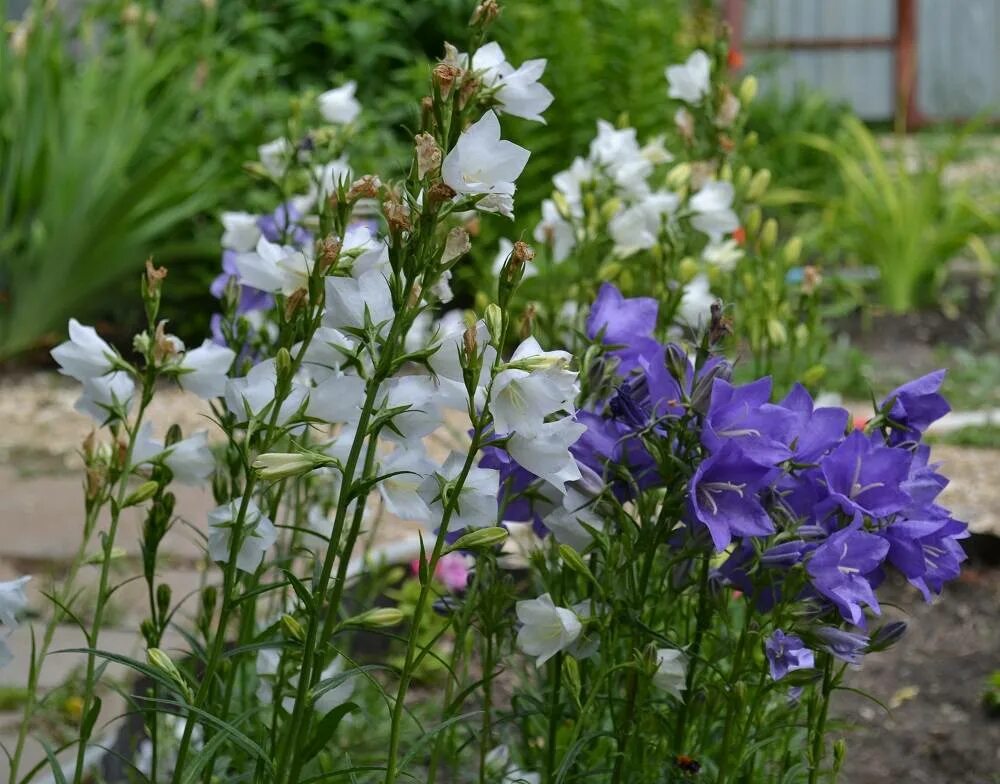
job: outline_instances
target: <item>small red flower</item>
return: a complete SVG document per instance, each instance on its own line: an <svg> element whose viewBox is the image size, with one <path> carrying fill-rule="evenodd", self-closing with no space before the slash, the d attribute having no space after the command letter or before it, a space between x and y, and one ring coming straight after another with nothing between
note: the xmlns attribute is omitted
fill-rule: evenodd
<svg viewBox="0 0 1000 784"><path fill-rule="evenodd" d="M727 60L728 67L732 70L739 70L743 68L745 63L745 59L743 53L737 49L730 49L728 53Z"/></svg>
<svg viewBox="0 0 1000 784"><path fill-rule="evenodd" d="M866 416L862 415L858 415L853 418L853 428L856 430L864 430L869 420Z"/></svg>
<svg viewBox="0 0 1000 784"><path fill-rule="evenodd" d="M742 245L746 242L746 232L743 226L739 226L732 234L732 238L737 244Z"/></svg>

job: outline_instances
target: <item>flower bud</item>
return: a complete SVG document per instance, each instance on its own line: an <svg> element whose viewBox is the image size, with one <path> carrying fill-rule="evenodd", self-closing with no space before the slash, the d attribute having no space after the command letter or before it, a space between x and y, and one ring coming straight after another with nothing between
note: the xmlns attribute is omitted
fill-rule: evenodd
<svg viewBox="0 0 1000 784"><path fill-rule="evenodd" d="M126 508L140 504L153 497L156 493L159 487L159 483L151 480L143 483L125 499L121 508Z"/></svg>
<svg viewBox="0 0 1000 784"><path fill-rule="evenodd" d="M764 253L768 253L772 251L777 241L778 233L778 227L777 222L774 218L770 218L765 221L761 231L759 240L761 249Z"/></svg>
<svg viewBox="0 0 1000 784"><path fill-rule="evenodd" d="M897 643L905 634L907 630L907 624L902 621L894 621L883 625L876 630L872 637L868 647L868 652L876 652L885 650Z"/></svg>
<svg viewBox="0 0 1000 784"><path fill-rule="evenodd" d="M568 202L565 196L562 192L557 190L553 192L551 198L556 207L559 214L563 219L569 219L571 215L571 210Z"/></svg>
<svg viewBox="0 0 1000 784"><path fill-rule="evenodd" d="M468 232L464 229L459 227L454 227L448 233L443 252L440 260L442 265L448 265L452 262L457 260L469 252L471 248L471 244Z"/></svg>
<svg viewBox="0 0 1000 784"><path fill-rule="evenodd" d="M303 642L305 639L305 631L299 621L291 615L286 613L281 616L280 621L282 632L286 639L293 640L297 642Z"/></svg>
<svg viewBox="0 0 1000 784"><path fill-rule="evenodd" d="M757 171L751 180L747 189L746 196L747 200L752 201L759 201L765 193L771 181L771 174L770 170L765 168Z"/></svg>
<svg viewBox="0 0 1000 784"><path fill-rule="evenodd" d="M148 648L146 655L146 659L150 666L164 674L178 686L185 698L189 701L193 700L193 694L190 687L176 666L165 652L158 648Z"/></svg>
<svg viewBox="0 0 1000 784"><path fill-rule="evenodd" d="M418 178L423 180L427 174L437 172L442 164L442 150L432 135L425 133L420 133L415 138L415 146L418 174Z"/></svg>
<svg viewBox="0 0 1000 784"><path fill-rule="evenodd" d="M319 467L333 464L333 458L311 453L265 453L258 456L252 466L261 479L267 481L274 481L307 473Z"/></svg>
<svg viewBox="0 0 1000 784"><path fill-rule="evenodd" d="M169 613L172 596L172 591L169 585L164 582L157 586L156 595L156 601L157 609L161 617L165 617Z"/></svg>
<svg viewBox="0 0 1000 784"><path fill-rule="evenodd" d="M404 615L399 609L393 608L374 608L351 618L345 621L344 625L357 626L371 628L382 628L395 626L401 623L404 619Z"/></svg>
<svg viewBox="0 0 1000 784"><path fill-rule="evenodd" d="M437 206L454 198L456 193L451 187L442 182L436 182L427 190L427 205L432 208ZM470 234L474 234L470 230Z"/></svg>
<svg viewBox="0 0 1000 784"><path fill-rule="evenodd" d="M204 588L201 595L201 608L203 616L209 619L213 616L217 602L218 590L216 586L210 585Z"/></svg>
<svg viewBox="0 0 1000 784"><path fill-rule="evenodd" d="M668 173L666 177L666 183L667 187L673 190L678 190L686 186L690 180L692 172L692 168L689 163L683 162L672 168Z"/></svg>
<svg viewBox="0 0 1000 784"><path fill-rule="evenodd" d="M803 270L802 292L808 295L813 294L818 287L822 284L822 274L818 268L812 265L806 265Z"/></svg>
<svg viewBox="0 0 1000 784"><path fill-rule="evenodd" d="M103 549L86 558L84 562L87 565L100 565L104 563L105 559L105 554ZM111 561L126 557L127 551L122 547L112 547L106 560Z"/></svg>
<svg viewBox="0 0 1000 784"><path fill-rule="evenodd" d="M432 75L434 80L437 85L442 98L448 98L454 85L461 77L462 73L462 69L452 63L442 62L437 64L433 70Z"/></svg>
<svg viewBox="0 0 1000 784"><path fill-rule="evenodd" d="M744 165L738 169L734 182L735 187L739 190L745 189L748 185L753 175L752 169L748 166Z"/></svg>
<svg viewBox="0 0 1000 784"><path fill-rule="evenodd" d="M682 259L678 265L678 276L681 283L688 283L698 274L699 268L699 264L691 257L689 256Z"/></svg>
<svg viewBox="0 0 1000 784"><path fill-rule="evenodd" d="M798 261L801 255L803 245L801 237L793 236L785 245L783 251L783 258L786 264L790 266L795 265Z"/></svg>
<svg viewBox="0 0 1000 784"><path fill-rule="evenodd" d="M752 237L756 237L760 229L763 220L761 208L755 205L747 211L744 226L746 236Z"/></svg>
<svg viewBox="0 0 1000 784"><path fill-rule="evenodd" d="M733 171L730 163L726 161L720 168L718 174L718 179L722 181L729 182L733 181Z"/></svg>
<svg viewBox="0 0 1000 784"><path fill-rule="evenodd" d="M304 288L300 288L295 291L285 300L284 309L284 317L286 321L290 321L304 304L308 296L308 291Z"/></svg>
<svg viewBox="0 0 1000 784"><path fill-rule="evenodd" d="M162 282L167 276L168 272L165 267L156 268L153 263L152 256L145 261L145 273L146 291L151 295L158 295L162 286Z"/></svg>
<svg viewBox="0 0 1000 784"><path fill-rule="evenodd" d="M787 331L783 322L776 318L772 318L767 321L767 330L769 339L772 345L777 346L783 346L787 341Z"/></svg>
<svg viewBox="0 0 1000 784"><path fill-rule="evenodd" d="M503 543L508 538L509 534L507 530L501 527L488 527L474 530L462 536L447 548L446 552L452 552L465 550L490 549Z"/></svg>
<svg viewBox="0 0 1000 784"><path fill-rule="evenodd" d="M337 264L342 247L342 241L337 236L328 236L322 240L319 252L319 264L320 272L325 274L327 270L331 269Z"/></svg>
<svg viewBox="0 0 1000 784"><path fill-rule="evenodd" d="M485 26L491 24L499 15L501 10L497 0L482 0L476 7L470 19L470 26L475 26L480 25Z"/></svg>
<svg viewBox="0 0 1000 784"><path fill-rule="evenodd" d="M557 547L561 559L566 566L572 570L583 576L590 581L594 581L594 577L589 568L576 550L567 544L561 544Z"/></svg>
<svg viewBox="0 0 1000 784"><path fill-rule="evenodd" d="M758 81L754 75L748 75L742 81L738 89L738 96L741 102L746 106L753 102L758 92Z"/></svg>
<svg viewBox="0 0 1000 784"><path fill-rule="evenodd" d="M484 319L488 331L494 343L498 343L502 338L502 333L503 315L499 306L492 302L485 310Z"/></svg>
<svg viewBox="0 0 1000 784"><path fill-rule="evenodd" d="M347 192L346 197L349 202L353 202L363 198L376 198L382 186L380 179L374 175L365 175L353 182Z"/></svg>
<svg viewBox="0 0 1000 784"><path fill-rule="evenodd" d="M622 208L622 200L616 197L612 197L601 206L600 213L601 219L607 222L611 220Z"/></svg>
<svg viewBox="0 0 1000 784"><path fill-rule="evenodd" d="M392 199L386 200L383 204L383 212L391 232L396 233L402 232L410 230L411 226L410 216L408 207L398 201Z"/></svg>
<svg viewBox="0 0 1000 784"><path fill-rule="evenodd" d="M275 367L279 386L290 380L292 365L292 361L288 348L282 347L277 352L275 358Z"/></svg>
<svg viewBox="0 0 1000 784"><path fill-rule="evenodd" d="M745 151L749 151L755 148L759 143L759 135L756 131L752 131L747 133L743 141L743 148Z"/></svg>

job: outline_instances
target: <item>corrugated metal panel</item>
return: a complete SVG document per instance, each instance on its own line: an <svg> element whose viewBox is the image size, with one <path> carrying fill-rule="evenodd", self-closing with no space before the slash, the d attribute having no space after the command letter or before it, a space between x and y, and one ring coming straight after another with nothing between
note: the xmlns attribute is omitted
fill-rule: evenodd
<svg viewBox="0 0 1000 784"><path fill-rule="evenodd" d="M918 68L917 92L918 106L923 113L932 117L969 117L989 108L994 116L1000 113L1000 0L964 0L960 3L931 0L919 0L917 36Z"/></svg>
<svg viewBox="0 0 1000 784"><path fill-rule="evenodd" d="M984 110L1000 116L1000 0L917 0L917 109L929 118L968 117ZM816 89L848 102L865 119L890 119L895 112L894 79L894 52L889 48L749 52L749 66L760 74L762 86L788 96L797 88ZM891 38L895 33L895 0L749 0L745 7L744 34L746 40L842 38L850 37Z"/></svg>
<svg viewBox="0 0 1000 784"><path fill-rule="evenodd" d="M749 53L750 68L759 73L762 87L788 96L801 88L818 89L837 99L849 102L859 115L867 119L884 119L892 116L894 109L893 80L893 54L887 47L843 50L775 51ZM894 0L752 0L746 5L745 34L746 40L865 37L891 37L895 32Z"/></svg>

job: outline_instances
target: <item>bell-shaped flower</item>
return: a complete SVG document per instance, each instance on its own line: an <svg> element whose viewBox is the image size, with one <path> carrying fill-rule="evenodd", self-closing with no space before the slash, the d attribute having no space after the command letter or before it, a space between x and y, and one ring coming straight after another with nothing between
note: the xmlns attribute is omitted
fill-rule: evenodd
<svg viewBox="0 0 1000 784"><path fill-rule="evenodd" d="M162 462L171 472L176 480L184 484L199 485L208 480L215 470L215 459L208 445L208 431L201 431L168 447L160 440L154 438L152 434L152 424L146 421L140 429L133 446L132 463L136 466L154 462Z"/></svg>
<svg viewBox="0 0 1000 784"><path fill-rule="evenodd" d="M321 115L328 123L345 125L354 122L361 110L361 106L355 97L357 85L355 81L350 81L339 87L323 92L318 96L318 107Z"/></svg>
<svg viewBox="0 0 1000 784"><path fill-rule="evenodd" d="M496 198L489 201L481 200L477 207L489 211L497 211L512 218L512 198L515 191L515 182L523 170L530 155L529 151L509 141L500 139L500 123L495 113L489 110L482 118L463 132L453 148L446 156L442 164L442 180L459 195L483 195Z"/></svg>
<svg viewBox="0 0 1000 784"><path fill-rule="evenodd" d="M681 651L676 649L664 648L656 651L657 668L653 676L653 684L679 700L683 700L683 692L686 688L687 658Z"/></svg>
<svg viewBox="0 0 1000 784"><path fill-rule="evenodd" d="M117 355L113 348L98 335L93 327L81 325L76 319L70 318L69 323L69 339L52 349L51 355L60 366L60 372L82 382L102 376L110 372L114 366L114 361Z"/></svg>
<svg viewBox="0 0 1000 784"><path fill-rule="evenodd" d="M449 532L468 528L479 528L496 525L498 512L499 472L492 469L472 467L458 493L448 528ZM443 520L444 503L441 497L441 480L447 483L454 482L460 475L466 459L465 455L453 451L443 465L435 474L427 477L420 486L418 492L431 511L431 525Z"/></svg>
<svg viewBox="0 0 1000 784"><path fill-rule="evenodd" d="M507 61L499 44L490 42L478 49L471 58L472 70L479 72L483 85L494 90L494 97L499 103L498 109L504 113L530 120L544 122L541 115L553 101L553 94L539 82L547 64L545 59L527 60L517 70Z"/></svg>
<svg viewBox="0 0 1000 784"><path fill-rule="evenodd" d="M361 409L366 393L366 381L355 374L330 374L320 383L309 391L309 400L306 411L308 416L330 423L356 423L360 417Z"/></svg>
<svg viewBox="0 0 1000 784"><path fill-rule="evenodd" d="M723 235L730 234L738 229L740 224L737 215L732 209L735 193L732 183L725 181L709 180L689 199L688 206L692 212L691 223L695 229L706 234L713 243L721 242Z"/></svg>
<svg viewBox="0 0 1000 784"><path fill-rule="evenodd" d="M912 456L909 451L882 445L880 435L873 439L866 436L860 431L854 431L820 461L820 465L831 500L847 515L858 521L864 516L879 519L900 512L908 506L910 499L903 486L909 475Z"/></svg>
<svg viewBox="0 0 1000 784"><path fill-rule="evenodd" d="M515 351L506 369L497 374L493 381L489 407L494 419L494 430L500 434L531 430L540 426L546 417L561 410L571 413L575 411L574 402L579 390L576 373L565 369L571 356L565 351L543 351L534 338L527 338Z"/></svg>
<svg viewBox="0 0 1000 784"><path fill-rule="evenodd" d="M340 376L345 359L353 354L356 346L356 340L333 328L320 326L315 332L302 357L302 366L312 381L319 385L331 376ZM291 354L296 355L301 349L301 344L296 344Z"/></svg>
<svg viewBox="0 0 1000 784"><path fill-rule="evenodd" d="M582 623L573 610L555 605L550 595L546 593L536 599L517 601L516 612L518 619L522 625L517 635L516 645L525 653L536 658L536 666L541 666L558 652L565 650L574 644L582 632Z"/></svg>
<svg viewBox="0 0 1000 784"><path fill-rule="evenodd" d="M84 379L81 395L74 404L74 409L89 416L101 425L129 412L134 401L135 386L130 374L124 371L118 371L102 376Z"/></svg>
<svg viewBox="0 0 1000 784"><path fill-rule="evenodd" d="M275 361L271 359L260 363L253 367L245 377L228 380L225 391L225 402L230 412L234 414L239 422L245 422L249 416L259 416L275 401L277 377ZM306 402L309 395L309 389L294 379L291 388L281 405L276 424L286 424Z"/></svg>
<svg viewBox="0 0 1000 784"><path fill-rule="evenodd" d="M204 399L219 397L224 394L229 370L235 358L235 352L227 347L205 340L201 346L186 352L177 366L179 371L178 382L182 388Z"/></svg>
<svg viewBox="0 0 1000 784"><path fill-rule="evenodd" d="M735 239L727 239L727 240L711 242L702 250L702 258L709 264L727 272L732 271L745 254Z"/></svg>
<svg viewBox="0 0 1000 784"><path fill-rule="evenodd" d="M711 60L703 50L699 49L693 52L684 63L670 66L665 69L665 76L668 82L668 94L670 98L678 99L690 104L698 104L708 95L710 88Z"/></svg>
<svg viewBox="0 0 1000 784"><path fill-rule="evenodd" d="M255 572L263 560L264 554L277 541L277 529L252 500L248 501L244 519L240 522L238 518L243 499L238 497L210 512L208 516L209 527L208 550L212 560L219 563L229 563L232 538L234 531L239 528L240 546L236 556L236 565L239 570L249 573Z"/></svg>
<svg viewBox="0 0 1000 784"><path fill-rule="evenodd" d="M281 137L258 147L258 157L265 171L273 178L277 179L282 177L292 158L293 147L287 138Z"/></svg>
<svg viewBox="0 0 1000 784"><path fill-rule="evenodd" d="M918 441L931 424L950 412L950 405L939 392L946 374L946 370L938 370L901 386L889 394L880 405L880 410L892 403L887 415L894 426L890 433L889 442L893 446L905 443Z"/></svg>
<svg viewBox="0 0 1000 784"><path fill-rule="evenodd" d="M872 583L873 575L885 559L889 549L889 543L879 536L862 531L854 527L848 527L833 534L814 551L806 566L814 588L837 607L844 619L858 626L866 625L861 605L868 605L877 614L881 612Z"/></svg>
<svg viewBox="0 0 1000 784"><path fill-rule="evenodd" d="M567 205L572 216L580 218L583 214L583 199L582 195L584 186L595 181L595 168L592 162L581 157L576 157L569 168L553 176L553 184Z"/></svg>
<svg viewBox="0 0 1000 784"><path fill-rule="evenodd" d="M571 416L551 422L545 422L534 428L515 431L508 442L507 449L519 465L558 488L560 492L564 492L566 483L581 478L580 468L568 449L587 429L586 425L574 421Z"/></svg>
<svg viewBox="0 0 1000 784"><path fill-rule="evenodd" d="M542 213L541 220L536 226L533 232L533 237L536 242L550 246L552 250L553 261L560 262L567 258L576 245L576 237L574 228L560 213L558 207L552 199L545 199L542 203ZM525 271L533 269L530 265Z"/></svg>
<svg viewBox="0 0 1000 784"><path fill-rule="evenodd" d="M641 198L647 194L649 190L647 179L653 170L653 164L644 154L637 140L637 131L633 128L618 129L606 120L597 120L598 133L590 147L590 159L608 172L620 190L625 194L635 198Z"/></svg>
<svg viewBox="0 0 1000 784"><path fill-rule="evenodd" d="M824 626L816 629L814 633L820 642L819 647L836 658L847 663L856 665L861 663L862 657L870 642L869 637L863 634L848 631L830 626Z"/></svg>
<svg viewBox="0 0 1000 784"><path fill-rule="evenodd" d="M764 646L771 676L774 681L782 679L789 672L802 669L810 669L814 667L814 652L807 648L799 636L785 634L781 629L777 629L765 641Z"/></svg>
<svg viewBox="0 0 1000 784"><path fill-rule="evenodd" d="M391 424L382 431L382 435L389 439L407 442L422 438L434 432L443 423L443 415L439 402L439 392L438 387L429 375L408 375L389 379L379 392L384 395L381 407L388 408L409 407L392 417Z"/></svg>
<svg viewBox="0 0 1000 784"><path fill-rule="evenodd" d="M767 377L737 387L721 379L713 384L706 422L701 438L702 442L710 451L717 452L727 441L737 444L747 458L764 466L773 466L792 457L791 445L799 417L788 409L769 403L772 386L771 379Z"/></svg>
<svg viewBox="0 0 1000 784"><path fill-rule="evenodd" d="M290 295L301 289L307 289L312 268L312 260L302 251L290 246L282 246L261 237L254 252L242 253L236 256L235 262L242 283L265 292Z"/></svg>
<svg viewBox="0 0 1000 784"><path fill-rule="evenodd" d="M626 257L642 250L654 247L657 243L663 228L664 220L674 213L679 205L680 199L675 193L661 191L650 194L637 203L622 210L612 218L609 224L609 232L615 244L615 254Z"/></svg>
<svg viewBox="0 0 1000 784"><path fill-rule="evenodd" d="M249 252L254 250L261 236L261 232L258 222L258 216L247 212L223 212L221 216L224 231L221 242L223 248L241 253Z"/></svg>
<svg viewBox="0 0 1000 784"><path fill-rule="evenodd" d="M325 326L340 330L353 329L364 329L366 321L366 313L370 322L379 328L382 333L386 332L395 313L388 281L379 269L372 269L363 273L358 277L329 276L325 278L326 300L326 309L323 322Z"/></svg>
<svg viewBox="0 0 1000 784"><path fill-rule="evenodd" d="M8 581L0 581L0 625L11 627L17 626L17 615L23 612L27 606L27 599L24 587L31 580L31 576L23 576L14 580Z"/></svg>
<svg viewBox="0 0 1000 784"><path fill-rule="evenodd" d="M381 462L379 474L386 477L377 485L386 510L400 519L427 522L431 520L431 511L419 490L425 479L437 470L437 465L430 460L422 448L408 448L400 446L387 458Z"/></svg>
<svg viewBox="0 0 1000 784"><path fill-rule="evenodd" d="M568 484L561 502L543 518L542 523L553 535L559 543L567 544L577 550L582 551L593 542L593 536L588 528L600 531L604 529L604 522L594 509L593 502L594 496L586 486L594 483L591 481L576 481ZM582 471L585 479L599 479L590 469L583 467Z"/></svg>

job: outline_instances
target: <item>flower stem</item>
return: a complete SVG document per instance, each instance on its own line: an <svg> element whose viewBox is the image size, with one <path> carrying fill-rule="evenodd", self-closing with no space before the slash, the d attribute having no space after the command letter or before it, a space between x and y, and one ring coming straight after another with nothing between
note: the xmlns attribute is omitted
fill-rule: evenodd
<svg viewBox="0 0 1000 784"><path fill-rule="evenodd" d="M809 757L810 766L808 784L817 784L819 776L825 749L825 730L833 681L832 664L832 657L826 653L824 657L822 686L818 701L818 714L813 732L811 751Z"/></svg>

